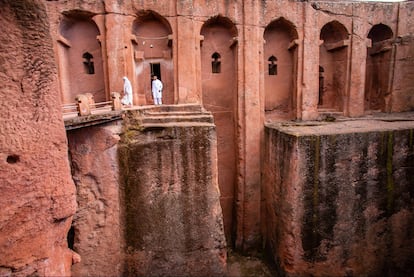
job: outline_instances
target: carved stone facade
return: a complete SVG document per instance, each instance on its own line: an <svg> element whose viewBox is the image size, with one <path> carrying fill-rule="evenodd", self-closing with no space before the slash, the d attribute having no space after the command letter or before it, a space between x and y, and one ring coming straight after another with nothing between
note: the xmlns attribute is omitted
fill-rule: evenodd
<svg viewBox="0 0 414 277"><path fill-rule="evenodd" d="M132 83L135 105L152 105L150 89L150 73L158 74L164 84L164 104L200 103L213 113L218 132L219 179L227 239L238 246L247 249L259 242L260 186L260 142L263 138L263 122L278 119L292 119L307 120L321 118L325 113L354 117L377 111L398 112L414 109L413 86L413 35L414 26L411 15L413 3L408 2L394 3L263 1L200 1L167 1L163 4L151 1L126 1L120 4L116 1L92 2L83 1L69 5L65 2L53 1L47 3L59 67L59 76L63 103L72 103L74 95L90 90L97 101L108 101L112 91L122 91L122 76L128 76Z"/></svg>

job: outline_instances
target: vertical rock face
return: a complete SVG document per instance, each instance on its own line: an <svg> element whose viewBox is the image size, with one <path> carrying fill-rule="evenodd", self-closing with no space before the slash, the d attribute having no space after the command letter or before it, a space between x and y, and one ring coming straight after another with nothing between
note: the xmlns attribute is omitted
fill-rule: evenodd
<svg viewBox="0 0 414 277"><path fill-rule="evenodd" d="M125 131L121 138L120 148L121 174L124 179L124 194L126 229L125 233L127 246L125 275L130 276L223 276L225 272L226 256L225 241L217 180L217 161L215 128L210 114L197 116L191 115L193 121L198 119L205 122L187 122L185 116L189 111L183 111L173 117L147 117L139 124L138 112L131 112L126 115ZM163 106L154 113L162 114L169 106Z"/></svg>
<svg viewBox="0 0 414 277"><path fill-rule="evenodd" d="M66 238L76 206L74 185L71 179L67 153L66 141L60 108L56 77L56 70L47 17L42 1L1 1L0 2L0 23L2 31L0 33L0 95L2 99L0 103L0 196L0 276L69 276L72 262L72 253L67 247Z"/></svg>
<svg viewBox="0 0 414 277"><path fill-rule="evenodd" d="M77 276L122 276L123 245L122 228L120 209L119 178L118 166L117 143L119 139L117 124L109 124L68 131L69 151L72 164L72 173L77 189L77 196L78 208L73 220L70 245L82 258L81 262L72 266L72 275Z"/></svg>
<svg viewBox="0 0 414 277"><path fill-rule="evenodd" d="M414 269L412 257L414 253L414 241L412 235L414 231L413 216L414 192L413 188L414 172L413 125L402 128L386 127L382 129L351 133L316 132L312 135L305 133L298 126L295 135L283 129L270 128L266 130L266 149L267 153L265 175L266 213L269 219L267 226L267 240L280 267L289 276L308 274L319 276L409 276ZM355 131L351 126L347 126L348 130Z"/></svg>

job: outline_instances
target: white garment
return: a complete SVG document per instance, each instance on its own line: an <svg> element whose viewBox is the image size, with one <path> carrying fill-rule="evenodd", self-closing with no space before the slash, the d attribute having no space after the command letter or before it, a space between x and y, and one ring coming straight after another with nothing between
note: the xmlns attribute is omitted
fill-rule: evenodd
<svg viewBox="0 0 414 277"><path fill-rule="evenodd" d="M154 104L157 105L161 105L162 103L162 92L163 86L162 82L158 79L156 79L152 81L152 92L154 100Z"/></svg>
<svg viewBox="0 0 414 277"><path fill-rule="evenodd" d="M133 98L132 87L130 82L127 77L123 77L124 81L124 86L123 91L124 89L124 95L122 99L121 98L121 103L125 105L132 105L133 103Z"/></svg>

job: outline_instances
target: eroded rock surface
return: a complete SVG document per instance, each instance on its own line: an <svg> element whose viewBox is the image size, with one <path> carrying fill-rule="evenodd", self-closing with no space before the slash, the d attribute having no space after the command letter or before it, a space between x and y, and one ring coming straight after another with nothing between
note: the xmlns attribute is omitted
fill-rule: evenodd
<svg viewBox="0 0 414 277"><path fill-rule="evenodd" d="M76 183L78 208L73 220L72 235L73 241L71 246L83 259L72 267L72 275L77 276L121 276L123 268L123 225L121 221L121 211L118 164L117 145L119 140L118 131L120 124L115 123L84 128L68 131L69 150L71 161L73 178Z"/></svg>
<svg viewBox="0 0 414 277"><path fill-rule="evenodd" d="M67 246L66 236L69 229L76 206L75 197L75 189L70 174L65 133L60 110L57 81L57 75L47 17L43 1L4 1L0 2L0 83L0 191L0 276L69 276L73 253Z"/></svg>

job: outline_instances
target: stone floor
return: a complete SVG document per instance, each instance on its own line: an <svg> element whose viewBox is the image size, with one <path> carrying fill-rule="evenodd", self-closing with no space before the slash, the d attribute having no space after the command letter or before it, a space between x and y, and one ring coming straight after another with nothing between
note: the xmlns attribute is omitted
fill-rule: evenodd
<svg viewBox="0 0 414 277"><path fill-rule="evenodd" d="M273 268L264 261L256 257L248 256L243 256L235 252L229 251L228 254L227 266L228 270L228 277L277 277L277 274L274 268Z"/></svg>

